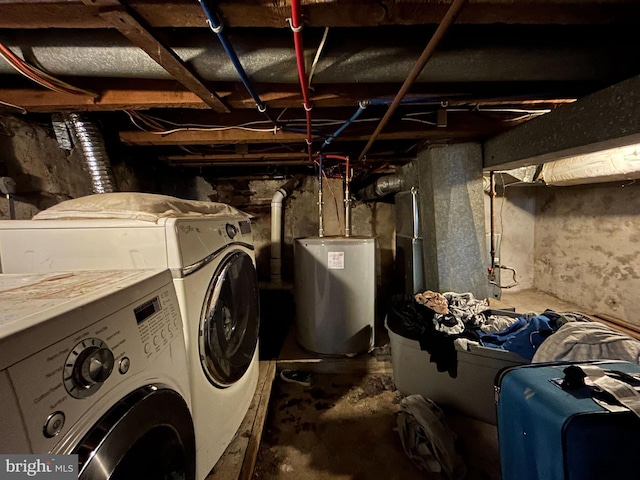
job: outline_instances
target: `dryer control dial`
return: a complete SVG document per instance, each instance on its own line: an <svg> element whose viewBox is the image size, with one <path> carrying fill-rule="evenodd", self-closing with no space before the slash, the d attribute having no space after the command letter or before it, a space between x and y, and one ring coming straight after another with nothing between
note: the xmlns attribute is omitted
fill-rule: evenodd
<svg viewBox="0 0 640 480"><path fill-rule="evenodd" d="M70 395L76 398L85 398L91 395L97 391L111 374L114 366L114 356L112 352L102 340L95 338L90 338L84 340L76 345L71 351L67 357L63 371L64 384L67 391Z"/></svg>
<svg viewBox="0 0 640 480"><path fill-rule="evenodd" d="M234 239L238 232L238 229L232 224L227 223L225 227L226 231L227 234L230 239Z"/></svg>

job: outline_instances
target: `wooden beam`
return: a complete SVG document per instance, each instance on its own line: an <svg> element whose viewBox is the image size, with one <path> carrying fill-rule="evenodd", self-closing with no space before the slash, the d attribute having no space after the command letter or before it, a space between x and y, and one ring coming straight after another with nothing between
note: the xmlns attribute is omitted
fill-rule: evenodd
<svg viewBox="0 0 640 480"><path fill-rule="evenodd" d="M127 145L150 146L183 145L203 145L226 144L261 143L265 144L305 142L306 134L279 131L275 133L265 132L252 132L233 129L235 130L190 131L181 131L164 135L140 131L126 131L120 132L120 140Z"/></svg>
<svg viewBox="0 0 640 480"><path fill-rule="evenodd" d="M260 162L248 161L227 161L205 162L196 162L192 163L188 162L178 162L180 163L171 162L167 165L177 167L239 167L278 166L298 166L305 165L314 166L313 162L301 160L288 161L264 161Z"/></svg>
<svg viewBox="0 0 640 480"><path fill-rule="evenodd" d="M101 18L111 26L116 29L130 41L141 49L180 83L195 94L214 110L218 112L229 112L228 108L217 94L211 91L190 71L179 57L170 49L164 45L146 28L117 0L83 0L85 4L102 6L98 12Z"/></svg>
<svg viewBox="0 0 640 480"><path fill-rule="evenodd" d="M252 401L236 435L205 480L235 480L248 479L252 477L257 457L257 448L260 444L266 420L272 387L276 372L276 360L264 361L260 360L259 365L259 374L258 381Z"/></svg>
<svg viewBox="0 0 640 480"><path fill-rule="evenodd" d="M159 157L160 160L172 162L183 162L194 163L211 162L213 163L229 161L237 161L242 164L245 161L267 161L271 162L281 160L285 161L309 158L307 152L288 152L286 153L257 153L235 154L205 154L199 155L195 154L187 155L176 155Z"/></svg>
<svg viewBox="0 0 640 480"><path fill-rule="evenodd" d="M37 87L0 88L0 100L22 107L31 112L89 111L143 110L153 108L172 108L209 109L208 105L193 92L185 90L178 82L163 80L94 79L84 78L74 83L85 88L100 92L100 97L96 99L64 94ZM576 96L594 90L593 86L575 85L571 88L553 85L538 88L534 85L525 85L515 88L500 84L494 85L489 89L478 86L427 84L417 84L411 93L433 99L433 104L438 105L445 100L451 107L473 103L479 105L535 105L539 108L548 108L573 101ZM355 109L361 99L393 96L399 87L395 84L370 84L366 85L324 84L316 87L311 99L315 108L336 107L349 107ZM301 96L298 84L260 84L260 97L271 108L301 108ZM233 110L255 110L255 103L245 90L236 84L216 84L217 95ZM459 92L465 92L462 98Z"/></svg>
<svg viewBox="0 0 640 480"><path fill-rule="evenodd" d="M583 1L578 4L571 0L484 0L471 3L461 15L458 23L477 24L503 23L508 24L633 24L640 16L640 4L630 0L613 0ZM344 0L333 2L311 0L303 3L302 10L308 27L367 27L385 25L404 25L437 24L449 5L441 0L420 0L373 2L362 0ZM103 28L107 26L99 14L99 8L89 1L84 5L78 1L51 1L18 0L0 3L0 28ZM285 28L285 19L290 15L288 2L275 2L271 0L226 0L218 2L218 7L227 25L231 27L260 27ZM195 0L131 0L128 5L151 27L205 27L205 16Z"/></svg>
<svg viewBox="0 0 640 480"><path fill-rule="evenodd" d="M168 134L162 134L140 131L120 131L120 141L127 145L146 146L190 145L243 144L305 143L306 134L279 131L275 134L267 132L249 132L241 130L214 130L210 131L180 131ZM469 140L495 133L498 128L488 122L484 125L480 121L474 126L438 128L432 127L397 131L383 132L378 136L379 140L416 140L421 139L437 141L456 140ZM344 134L334 139L334 142L363 141L369 140L370 132L358 134Z"/></svg>

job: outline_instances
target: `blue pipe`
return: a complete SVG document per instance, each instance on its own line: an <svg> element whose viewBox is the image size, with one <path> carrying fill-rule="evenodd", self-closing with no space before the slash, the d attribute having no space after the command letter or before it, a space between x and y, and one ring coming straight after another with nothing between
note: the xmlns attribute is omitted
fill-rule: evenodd
<svg viewBox="0 0 640 480"><path fill-rule="evenodd" d="M223 31L223 28L217 14L210 10L205 0L198 0L199 3L207 19L211 29L218 37L224 49L240 77L240 78L246 89L255 102L259 111L265 114L275 126L276 122L266 113L266 106L262 101L251 85L248 77L232 45L231 45Z"/></svg>
<svg viewBox="0 0 640 480"><path fill-rule="evenodd" d="M341 126L332 134L325 140L319 150L320 152L325 148L338 136L350 125L359 117L366 108L369 102L359 102L359 106L357 111Z"/></svg>

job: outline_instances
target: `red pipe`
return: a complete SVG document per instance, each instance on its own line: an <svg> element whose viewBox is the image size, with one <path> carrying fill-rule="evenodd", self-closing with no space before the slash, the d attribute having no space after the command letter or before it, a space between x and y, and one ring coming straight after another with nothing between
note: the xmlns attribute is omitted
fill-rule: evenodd
<svg viewBox="0 0 640 480"><path fill-rule="evenodd" d="M350 163L349 157L342 156L333 154L324 154L323 157L329 159L340 160L345 162L346 164L346 177L350 176L349 175L349 171Z"/></svg>
<svg viewBox="0 0 640 480"><path fill-rule="evenodd" d="M308 150L310 159L312 155L312 134L311 105L309 99L309 95L305 69L304 54L301 29L300 0L291 0L291 27L293 31L298 75L301 87L306 117L307 139Z"/></svg>

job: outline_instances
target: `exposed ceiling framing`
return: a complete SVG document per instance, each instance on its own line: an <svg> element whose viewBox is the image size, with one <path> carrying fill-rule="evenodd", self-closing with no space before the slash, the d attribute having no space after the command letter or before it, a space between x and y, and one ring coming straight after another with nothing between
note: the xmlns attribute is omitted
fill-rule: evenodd
<svg viewBox="0 0 640 480"><path fill-rule="evenodd" d="M0 60L0 105L3 112L17 112L6 103L37 114L65 111L92 111L132 157L153 159L179 167L236 166L246 173L262 166L309 167L303 132L272 131L240 82L196 0L0 0L0 41L26 61L76 86L98 92L98 99L49 91L19 76ZM478 0L468 2L407 95L422 101L400 106L358 167L370 169L377 165L403 163L431 143L484 141L548 112L640 73L635 24L640 15L640 2L629 0ZM337 0L302 0L305 52L308 72L326 27L330 28L311 83L316 148L346 120L364 99L393 98L452 3L439 0ZM214 2L229 38L263 102L278 121L290 127L303 125L304 112L296 73L292 34L285 20L291 16L289 0L231 0ZM386 111L384 107L370 107L331 144L330 151L357 157ZM158 121L166 133L145 131ZM198 124L196 131L179 129L186 124Z"/></svg>

